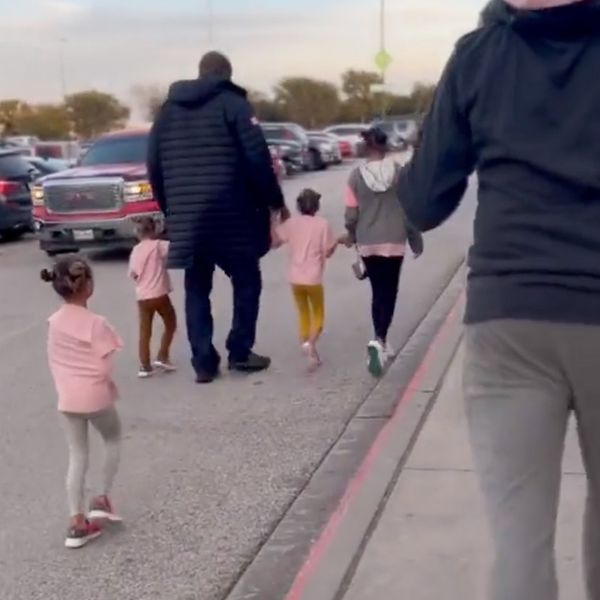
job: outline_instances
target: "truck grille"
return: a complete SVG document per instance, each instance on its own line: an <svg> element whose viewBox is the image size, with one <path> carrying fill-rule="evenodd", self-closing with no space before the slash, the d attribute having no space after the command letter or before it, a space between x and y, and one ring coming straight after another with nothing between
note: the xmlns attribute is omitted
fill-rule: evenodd
<svg viewBox="0 0 600 600"><path fill-rule="evenodd" d="M46 185L44 190L46 206L49 211L55 213L100 212L110 212L120 209L122 201L122 183L114 181L108 181L87 183L77 182Z"/></svg>

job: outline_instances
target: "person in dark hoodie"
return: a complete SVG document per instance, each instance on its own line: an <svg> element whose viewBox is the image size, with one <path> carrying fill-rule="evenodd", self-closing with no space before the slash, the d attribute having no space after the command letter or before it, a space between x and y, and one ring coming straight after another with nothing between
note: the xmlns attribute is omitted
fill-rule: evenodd
<svg viewBox="0 0 600 600"><path fill-rule="evenodd" d="M425 125L421 146L399 180L398 193L410 220L424 231L437 227L456 210L474 170L478 175L478 202L467 292L464 390L473 452L491 523L496 555L491 587L492 600L558 600L554 545L565 434L570 413L575 412L589 487L585 515L585 564L588 598L600 600L600 409L599 392L600 306L600 87L596 83L600 68L600 0L497 0L487 5L480 28L460 41L444 73Z"/></svg>
<svg viewBox="0 0 600 600"><path fill-rule="evenodd" d="M233 326L227 341L230 369L248 372L269 368L270 359L253 353L261 290L260 258L270 249L270 218L272 212L288 215L262 131L246 98L246 92L232 82L232 67L228 59L220 53L210 52L201 59L198 80L174 82L150 133L148 168L152 187L165 215L170 244L168 268L185 270L186 314L188 335L192 351L192 362L199 383L210 383L219 373L220 357L213 344L213 322L210 299L215 266L221 268L232 280L234 300Z"/></svg>
<svg viewBox="0 0 600 600"><path fill-rule="evenodd" d="M388 154L388 138L386 133L377 126L366 131L362 135L365 143L366 161L351 172L347 189L345 218L348 235L343 241L349 246L356 245L372 289L372 317L374 337L367 347L369 371L375 376L382 376L387 362L394 357L395 353L388 339L388 334L393 318L396 306L401 271L407 244L411 247L417 257L423 252L422 236L407 220L403 209L397 201L395 189L400 167Z"/></svg>

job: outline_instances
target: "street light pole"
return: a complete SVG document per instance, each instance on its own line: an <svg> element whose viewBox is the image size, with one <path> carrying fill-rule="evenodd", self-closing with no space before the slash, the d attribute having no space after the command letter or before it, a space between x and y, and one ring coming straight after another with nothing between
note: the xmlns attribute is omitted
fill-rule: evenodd
<svg viewBox="0 0 600 600"><path fill-rule="evenodd" d="M385 0L380 0L380 49L382 52L386 52L386 40L385 17L385 10L386 6L385 4ZM386 108L385 92L386 74L385 69L382 69L381 75L382 93L382 108L381 106L382 118L385 118Z"/></svg>
<svg viewBox="0 0 600 600"><path fill-rule="evenodd" d="M386 6L385 4L385 0L380 0L380 50L385 51L386 49L386 40L385 19L385 10Z"/></svg>
<svg viewBox="0 0 600 600"><path fill-rule="evenodd" d="M214 18L213 5L212 0L207 0L207 25L208 41L209 45L212 49L214 42Z"/></svg>
<svg viewBox="0 0 600 600"><path fill-rule="evenodd" d="M65 52L64 52L66 40L63 36L59 40L59 74L61 85L61 91L63 99L65 99L67 95L66 68L65 65Z"/></svg>

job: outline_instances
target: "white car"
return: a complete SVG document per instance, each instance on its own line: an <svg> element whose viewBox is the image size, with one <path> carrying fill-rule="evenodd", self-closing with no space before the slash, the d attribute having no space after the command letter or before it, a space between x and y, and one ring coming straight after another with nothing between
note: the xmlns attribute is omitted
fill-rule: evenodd
<svg viewBox="0 0 600 600"><path fill-rule="evenodd" d="M351 144L354 156L359 156L361 153L361 149L363 141L361 134L369 129L369 125L363 124L341 124L328 127L324 131L328 133L336 135L340 139L348 142Z"/></svg>

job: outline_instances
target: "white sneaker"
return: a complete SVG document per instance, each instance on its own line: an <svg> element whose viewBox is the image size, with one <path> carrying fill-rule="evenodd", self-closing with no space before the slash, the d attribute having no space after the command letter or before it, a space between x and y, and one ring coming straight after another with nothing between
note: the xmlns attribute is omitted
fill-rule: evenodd
<svg viewBox="0 0 600 600"><path fill-rule="evenodd" d="M389 362L395 359L397 355L397 353L393 347L388 343L384 346L384 354L385 352L386 361Z"/></svg>
<svg viewBox="0 0 600 600"><path fill-rule="evenodd" d="M170 362L166 362L158 360L153 361L153 367L169 373L174 372L178 369L176 366Z"/></svg>
<svg viewBox="0 0 600 600"><path fill-rule="evenodd" d="M149 378L153 376L154 375L154 371L150 368L150 369L143 367L141 367L138 372L138 378L143 379Z"/></svg>
<svg viewBox="0 0 600 600"><path fill-rule="evenodd" d="M382 344L377 341L370 341L367 347L368 359L368 369L371 374L376 377L381 377L383 374L386 361L385 350Z"/></svg>
<svg viewBox="0 0 600 600"><path fill-rule="evenodd" d="M310 342L305 342L302 346L303 352L307 358L309 363L310 370L318 368L322 364L320 357L316 348L315 344Z"/></svg>

